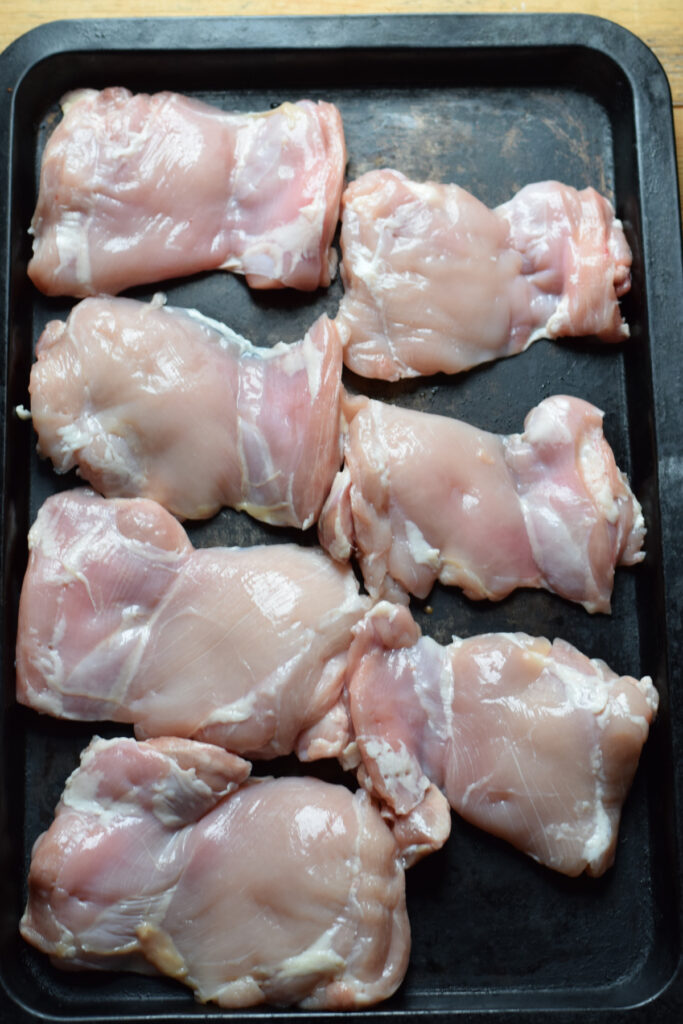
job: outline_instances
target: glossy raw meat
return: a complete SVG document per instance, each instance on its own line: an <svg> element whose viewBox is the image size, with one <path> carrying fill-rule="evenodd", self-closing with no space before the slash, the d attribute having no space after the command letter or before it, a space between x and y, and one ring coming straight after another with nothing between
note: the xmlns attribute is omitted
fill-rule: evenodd
<svg viewBox="0 0 683 1024"><path fill-rule="evenodd" d="M353 571L335 564L322 550L292 544L194 550L180 523L158 505L143 499L103 499L84 489L55 495L45 502L29 535L30 559L21 594L17 646L17 693L19 701L52 716L78 720L112 720L135 724L137 736L175 735L212 742L250 757L276 757L298 749L307 757L334 756L346 738L335 728L352 630L370 606L369 598L360 596Z"/></svg>
<svg viewBox="0 0 683 1024"><path fill-rule="evenodd" d="M21 923L22 936L64 968L116 969L169 975L193 989L198 999L232 1009L266 1002L301 1005L313 1009L348 1009L385 999L400 985L406 969L410 942L402 869L392 835L366 794L306 778L247 780L249 764L214 747L185 740L161 739L138 744L132 739L94 740L66 785L52 826L35 842L29 877L29 901Z"/></svg>
<svg viewBox="0 0 683 1024"><path fill-rule="evenodd" d="M50 295L115 294L132 286L219 268L243 274L254 288L291 287L309 291L328 284L335 267L331 244L337 223L346 157L342 121L335 106L305 100L258 114L233 114L170 92L139 96L117 87L98 92L87 88L70 93L62 100L64 116L47 143L42 160L39 196L31 227L35 249L28 271L37 288Z"/></svg>
<svg viewBox="0 0 683 1024"><path fill-rule="evenodd" d="M40 454L49 457L59 473L75 468L97 490L108 496L142 496L155 499L182 518L205 518L226 504L270 523L306 528L315 521L341 461L340 421L341 347L336 329L325 315L317 320L301 342L258 349L230 329L193 311L163 307L160 300L149 303L101 297L86 299L73 308L66 322L50 321L39 340L30 379L31 411Z"/></svg>
<svg viewBox="0 0 683 1024"><path fill-rule="evenodd" d="M371 171L349 185L342 198L342 273L345 290L337 321L346 336L345 363L358 374L390 380L439 372L455 373L487 361L520 352L539 338L594 335L606 342L620 341L630 333L620 314L618 300L630 287L631 254L621 225L608 201L591 188L580 191L553 181L525 186L513 199L493 211L456 185L412 182L395 170Z"/></svg>
<svg viewBox="0 0 683 1024"><path fill-rule="evenodd" d="M641 510L604 437L601 411L579 399L557 395L541 402L525 418L524 433L505 436L492 434L455 420L363 398L348 400L346 414L350 421L345 446L345 466L336 479L318 523L322 544L340 561L357 553L366 584L372 594L404 599L403 590L424 598L436 580L462 588L469 598L499 600L518 587L543 587L581 604L590 612L609 611L615 565L630 565L641 560L644 529Z"/></svg>
<svg viewBox="0 0 683 1024"><path fill-rule="evenodd" d="M434 805L434 786L441 790L452 807L469 822L505 839L543 864L568 875L601 874L613 863L622 806L630 786L659 700L650 678L619 677L601 661L589 659L567 643L508 632L454 640L447 648L420 634L407 609L381 601L359 627L349 660L349 709L357 748L347 750L346 763L360 762L359 779L398 818L397 831L410 827L413 816L424 821L424 802ZM444 842L443 820L431 839L433 848Z"/></svg>

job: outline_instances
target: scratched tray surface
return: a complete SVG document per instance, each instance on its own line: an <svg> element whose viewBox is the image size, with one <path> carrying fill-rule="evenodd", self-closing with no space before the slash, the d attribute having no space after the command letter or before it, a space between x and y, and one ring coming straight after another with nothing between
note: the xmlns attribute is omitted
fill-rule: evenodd
<svg viewBox="0 0 683 1024"><path fill-rule="evenodd" d="M653 422L652 324L646 315L647 278L638 168L638 139L626 73L598 51L583 52L573 44L553 49L512 41L509 19L489 18L490 42L478 52L458 45L457 18L446 20L452 40L433 50L437 19L415 19L413 49L378 47L369 51L308 49L296 23L283 20L281 50L253 47L219 61L210 51L187 52L180 24L160 23L153 63L139 42L118 54L105 48L117 33L101 22L96 60L88 47L64 47L71 27L55 25L60 52L27 66L15 99L9 178L11 192L7 408L26 403L32 347L48 319L66 316L72 300L42 298L25 278L41 148L59 117L58 99L69 87L123 84L134 90L175 89L230 110L263 110L286 99L323 98L338 105L344 120L351 179L374 167L393 166L416 178L456 181L493 207L528 182L554 177L580 188L593 185L614 201L634 251L634 285L623 305L634 336L625 346L600 346L589 341L539 342L522 355L457 376L382 385L345 375L346 386L404 405L465 419L491 431L520 431L526 411L553 392L578 395L605 409L605 433L644 506L649 529L646 563L617 573L612 616L593 616L547 593L522 590L499 604L474 603L438 585L427 601L411 606L424 631L441 642L494 629L562 637L623 673L654 675L663 702L624 812L615 866L600 879L567 879L540 867L510 847L454 818L452 835L445 848L408 872L407 886L413 941L409 971L399 993L376 1009L395 1018L427 1012L469 1020L486 1010L530 1020L552 1007L568 1020L592 1020L612 1008L620 1014L636 1004L657 1005L657 996L674 976L680 952L671 880L677 873L665 652L667 641ZM167 979L59 972L17 935L32 842L49 824L65 780L94 731L107 736L127 732L108 723L79 725L42 718L13 704L12 652L18 595L26 560L25 533L47 495L78 482L72 475L60 479L35 454L31 426L8 416L5 476L5 787L2 798L12 842L4 841L0 1012L9 1020L187 1019L223 1011L197 1005L189 991ZM250 292L240 278L218 272L129 292L144 300L163 289L172 304L197 308L263 345L298 339L322 311L334 316L341 293L340 281L312 295ZM187 525L197 546L315 541L315 537L267 527L226 509L207 523ZM254 766L258 773L305 771L293 758ZM313 769L323 777L353 785L335 765L324 763ZM228 1017L312 1015L261 1008Z"/></svg>

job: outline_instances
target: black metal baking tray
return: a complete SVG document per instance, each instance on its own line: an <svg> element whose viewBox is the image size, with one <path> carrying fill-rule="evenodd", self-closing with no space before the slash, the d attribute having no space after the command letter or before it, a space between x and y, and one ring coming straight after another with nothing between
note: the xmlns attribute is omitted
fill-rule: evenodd
<svg viewBox="0 0 683 1024"><path fill-rule="evenodd" d="M546 593L521 591L498 605L474 604L440 588L414 610L424 629L440 640L495 629L561 636L622 672L653 675L662 704L626 806L615 865L602 879L563 879L455 818L449 844L407 874L414 949L405 983L391 1000L373 1010L343 1015L375 1021L429 1017L452 1021L679 1022L683 1014L681 963L681 785L683 702L681 673L683 592L677 567L683 550L676 524L683 488L680 334L683 326L683 270L670 95L665 75L650 51L637 38L605 20L575 15L386 16L382 17L88 21L53 23L23 36L0 59L0 208L2 212L3 446L1 529L3 624L2 780L0 790L0 1018L4 1021L193 1021L199 1019L311 1019L312 1013L267 1009L229 1013L196 1004L188 991L168 980L109 975L61 974L17 936L31 843L49 823L61 788L94 729L41 718L14 703L13 657L18 597L26 561L26 532L43 498L75 478L60 479L36 458L31 426L14 415L15 406L26 403L33 344L47 319L65 314L71 302L42 298L25 276L40 154L64 92L73 87L123 84L134 90L184 91L228 109L255 110L304 95L337 102L344 118L351 178L373 167L392 165L415 177L457 182L493 206L528 182L554 177L579 187L593 185L613 200L634 252L633 289L623 303L633 334L625 345L600 347L589 340L536 344L524 354L462 375L385 386L347 378L348 384L383 398L467 419L493 431L517 431L528 409L550 393L578 394L605 409L605 430L644 507L649 531L645 564L617 574L612 616L592 616ZM196 307L262 344L298 338L321 311L336 312L341 284L311 295L250 293L241 280L226 274L208 274L160 285L174 304ZM227 511L190 531L196 544L271 542L291 536ZM259 771L301 771L288 760ZM104 723L96 731L110 736L118 730ZM330 765L319 770L342 778ZM146 298L157 288L132 293Z"/></svg>

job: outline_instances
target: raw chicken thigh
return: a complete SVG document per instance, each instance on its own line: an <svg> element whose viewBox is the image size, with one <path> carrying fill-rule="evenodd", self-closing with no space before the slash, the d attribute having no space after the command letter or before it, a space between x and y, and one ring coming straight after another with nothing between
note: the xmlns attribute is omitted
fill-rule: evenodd
<svg viewBox="0 0 683 1024"><path fill-rule="evenodd" d="M358 628L350 656L348 691L350 713L356 744L346 752L347 764L360 763L359 778L397 819L396 832L411 826L413 816L422 826L427 802L429 816L439 821L433 810L435 786L464 819L508 841L546 866L568 875L601 875L613 862L622 805L629 789L659 700L650 678L619 677L601 661L589 659L567 643L513 633L491 634L455 640L445 648L419 632L407 609L381 601ZM437 849L445 839L443 822L431 839Z"/></svg>
<svg viewBox="0 0 683 1024"><path fill-rule="evenodd" d="M249 763L214 747L174 738L137 743L133 739L95 740L90 744L64 790L53 825L35 842L29 877L29 901L21 923L22 936L64 968L116 969L168 975L193 989L200 1002L213 1001L226 1008L297 1003L309 1009L348 1009L386 999L400 984L406 971L410 942L403 871L392 835L366 794L307 778L248 780Z"/></svg>
<svg viewBox="0 0 683 1024"><path fill-rule="evenodd" d="M192 311L164 307L160 300L146 303L120 298L99 297L84 300L73 308L66 322L50 321L39 340L30 379L31 409L40 454L49 457L59 473L75 468L96 489L107 496L154 498L178 516L197 519L213 515L225 504L269 523L307 528L315 521L341 462L340 405L341 379L341 344L335 327L326 316L319 317L301 342L260 349L220 324Z"/></svg>
<svg viewBox="0 0 683 1024"><path fill-rule="evenodd" d="M518 587L543 587L582 605L590 612L609 612L615 565L640 562L645 531L641 510L602 433L602 412L585 401L556 395L541 402L526 416L523 434L495 435L450 418L407 409L362 397L347 400L348 435L345 444L345 464L335 481L318 523L322 545L341 561L356 553L370 593L405 601L405 591L425 598L435 581L460 587L469 598L499 600Z"/></svg>
<svg viewBox="0 0 683 1024"><path fill-rule="evenodd" d="M64 116L48 141L43 156L38 200L31 227L35 252L27 270L37 287L46 294L84 296L107 292L112 295L132 286L215 269L230 270L245 275L248 284L254 288L291 287L309 291L328 284L336 266L331 245L338 219L346 156L341 116L333 105L305 100L258 114L231 114L178 94L135 95L118 86L99 92L87 88L67 94L62 101Z"/></svg>
<svg viewBox="0 0 683 1024"><path fill-rule="evenodd" d="M135 724L138 737L172 735L203 740L252 757L273 757L291 753L297 746L306 757L335 756L345 739L336 726L352 629L370 607L350 568L337 565L320 550L292 544L194 550L182 526L156 503L142 499L105 500L84 489L52 496L45 502L29 535L30 558L20 600L17 652L17 695L20 702L52 716L78 720L111 720Z"/></svg>
<svg viewBox="0 0 683 1024"><path fill-rule="evenodd" d="M580 191L553 181L528 185L509 201L493 211L457 185L413 182L395 170L371 171L349 185L342 198L342 275L346 291L336 321L347 338L344 363L359 375L390 380L439 372L456 373L486 361L515 354L539 338L594 335L606 342L620 341L630 333L620 314L618 300L630 287L631 252L610 203L591 188Z"/></svg>

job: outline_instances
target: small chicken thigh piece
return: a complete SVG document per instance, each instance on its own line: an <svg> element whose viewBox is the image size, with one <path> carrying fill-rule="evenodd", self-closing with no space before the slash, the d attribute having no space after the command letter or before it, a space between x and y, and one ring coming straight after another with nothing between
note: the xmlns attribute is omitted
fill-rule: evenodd
<svg viewBox="0 0 683 1024"><path fill-rule="evenodd" d="M507 202L493 211L456 184L417 183L394 169L372 171L351 182L342 196L342 275L345 291L336 320L346 339L345 364L361 376L392 380L441 372L456 373L488 361L518 353L540 338L593 335L606 342L620 341L630 334L617 302L630 288L631 253L621 225L608 201L591 188L581 191L554 181L528 185Z"/></svg>
<svg viewBox="0 0 683 1024"><path fill-rule="evenodd" d="M341 462L340 402L341 382L341 345L336 329L326 315L319 318L300 342L259 349L228 328L193 311L165 307L160 300L146 303L120 298L99 297L84 300L73 308L66 322L50 321L39 339L30 378L31 412L40 454L50 458L59 473L74 469L105 496L154 498L181 518L207 518L225 505L245 511L262 521L306 529L315 521Z"/></svg>
<svg viewBox="0 0 683 1024"><path fill-rule="evenodd" d="M214 742L234 752L262 758L289 754L299 747L310 756L334 756L347 737L336 725L352 629L371 606L348 566L338 565L320 549L291 544L194 550L182 526L159 505L144 499L104 499L84 489L54 495L44 503L29 534L29 562L21 593L16 656L18 701L40 712L71 720L111 720L134 724L138 737L172 735Z"/></svg>
<svg viewBox="0 0 683 1024"><path fill-rule="evenodd" d="M317 1009L348 1009L377 1002L391 995L404 979L411 938L406 911L404 871L390 830L366 794L310 778L248 779L250 764L215 747L186 740L164 738L142 742L121 738L92 741L67 783L50 828L34 843L28 885L28 903L20 925L23 937L61 967L163 973L189 986L201 1002L215 1002L226 1008L251 1007L265 1002Z"/></svg>
<svg viewBox="0 0 683 1024"><path fill-rule="evenodd" d="M347 433L344 466L336 478L317 525L322 544L340 561L357 554L370 593L404 601L406 592L425 598L435 581L459 587L472 599L500 600L517 587L545 588L582 605L590 612L609 612L615 566L641 562L645 530L640 507L602 432L602 412L582 399L553 395L528 412L522 434L496 435L456 420L361 397L346 400Z"/></svg>
<svg viewBox="0 0 683 1024"><path fill-rule="evenodd" d="M601 875L613 863L622 808L659 702L651 679L617 675L602 661L589 659L568 643L514 633L488 634L454 641L446 647L421 634L406 608L380 602L359 626L349 660L349 709L356 743L346 753L347 763L357 763L360 781L396 819L397 834L425 821L424 804L434 802L434 786L465 820L505 840L548 867L568 875ZM434 847L443 840L436 833Z"/></svg>
<svg viewBox="0 0 683 1024"><path fill-rule="evenodd" d="M170 92L134 95L120 86L102 90L83 89L67 94L61 101L64 116L48 140L42 159L39 195L31 226L35 249L27 271L38 288L47 294L82 297L101 293L116 294L132 286L218 269L244 274L251 288L289 287L309 291L329 284L337 262L331 246L338 219L346 156L342 119L334 105L303 100L257 114L227 113L199 101Z"/></svg>

